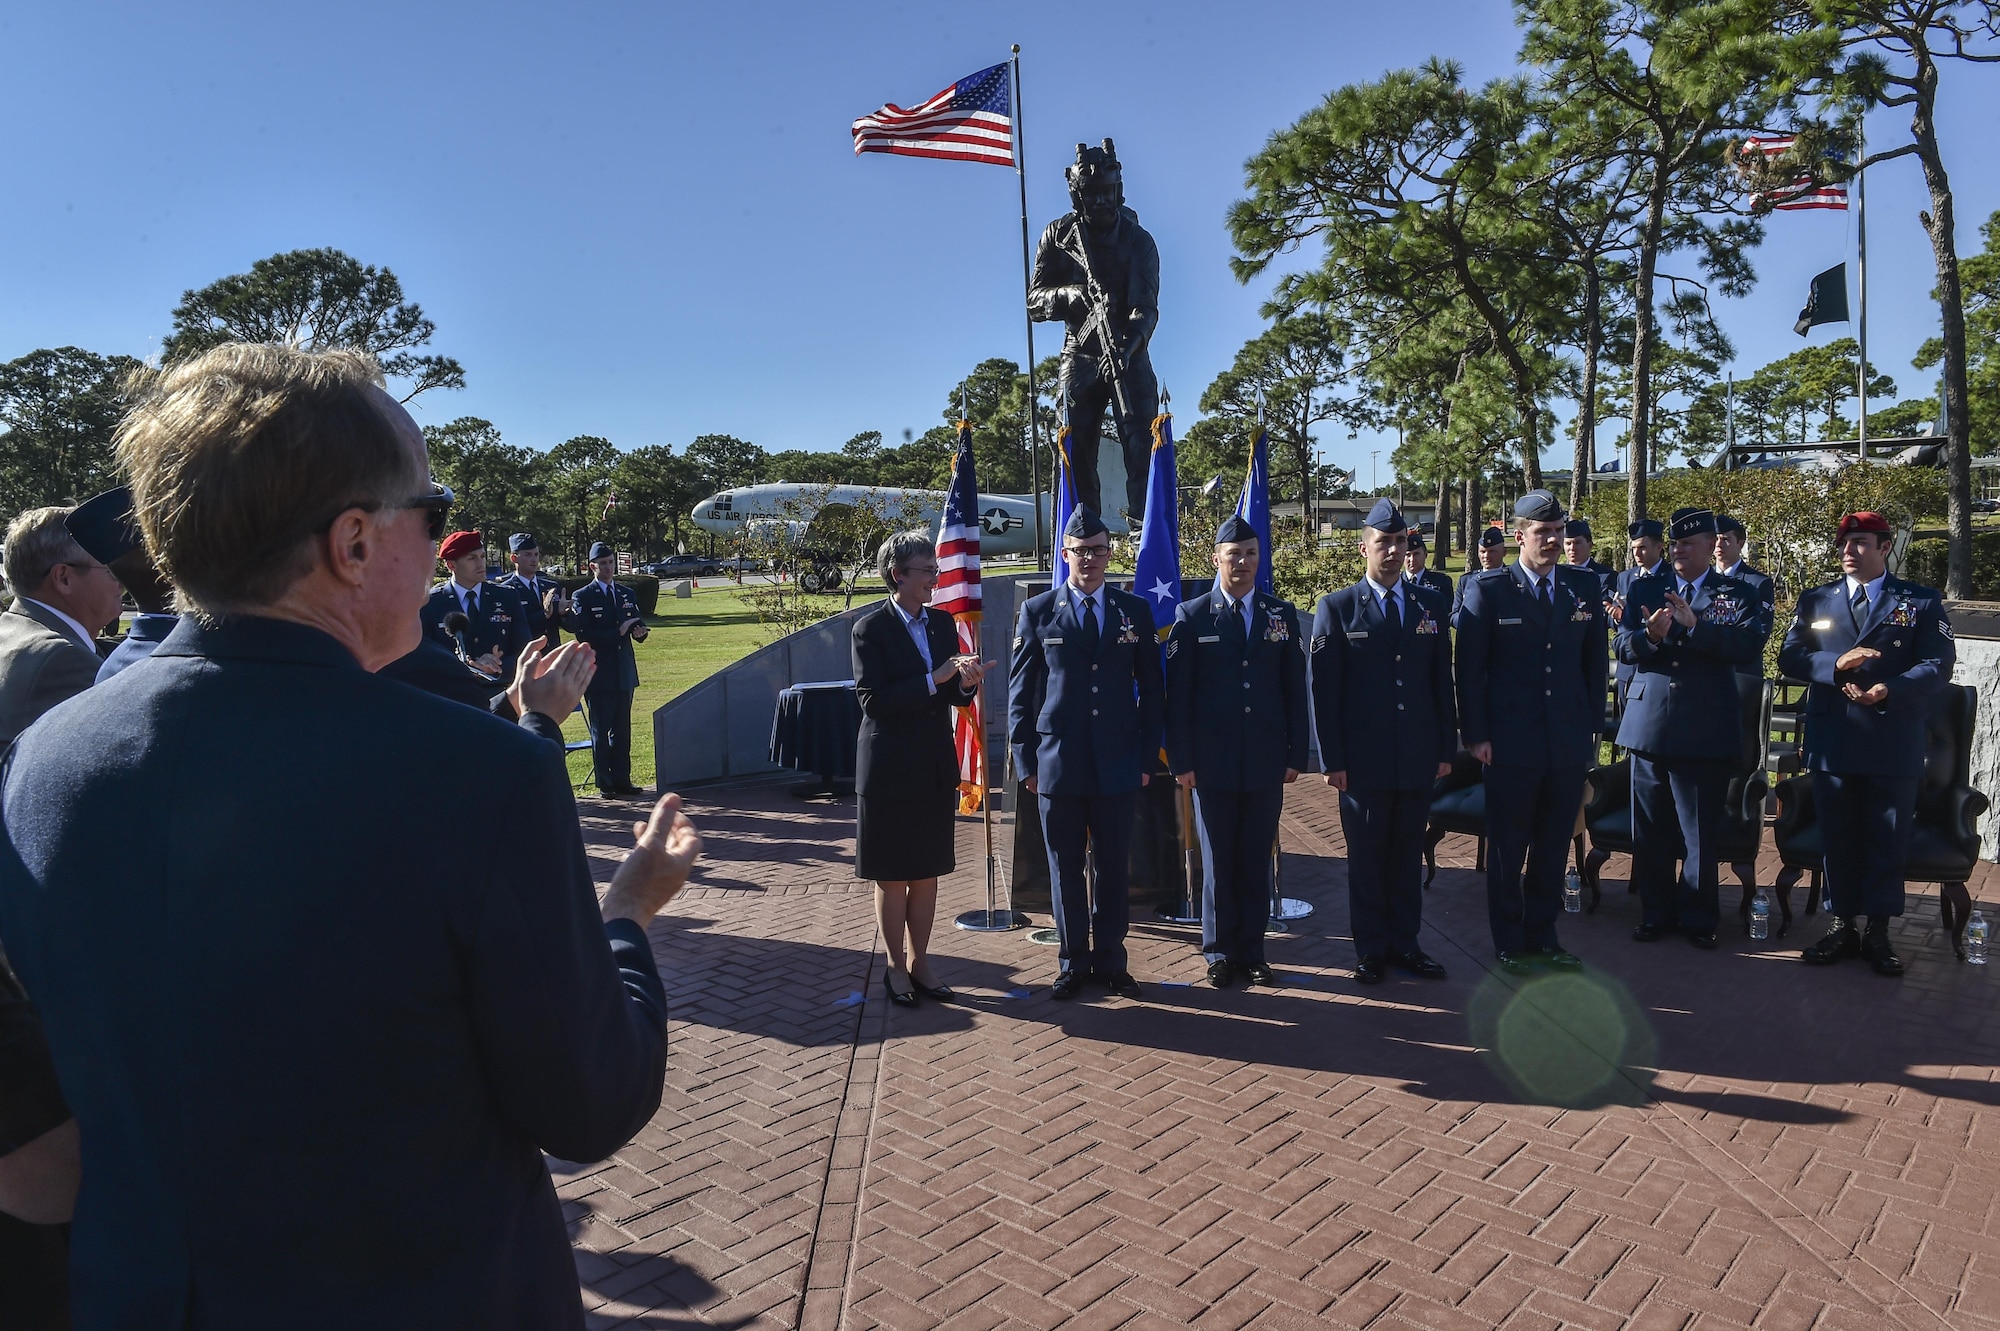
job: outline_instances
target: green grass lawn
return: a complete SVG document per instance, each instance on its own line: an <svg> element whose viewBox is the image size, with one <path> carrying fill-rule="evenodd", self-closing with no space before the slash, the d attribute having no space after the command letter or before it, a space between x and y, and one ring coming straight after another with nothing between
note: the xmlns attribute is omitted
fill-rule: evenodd
<svg viewBox="0 0 2000 1331"><path fill-rule="evenodd" d="M655 777L654 742L650 718L654 710L698 682L774 640L777 634L761 624L752 606L719 581L715 587L699 589L687 600L676 599L664 586L657 613L648 618L649 638L634 645L640 682L633 701L633 781L650 789ZM568 754L568 764L573 783L590 790L593 771L588 750ZM564 724L565 737L573 742L589 739L584 719L580 714L570 716ZM857 593L854 604L874 601L886 593L878 591ZM828 608L837 610L845 603L841 596L827 595Z"/></svg>

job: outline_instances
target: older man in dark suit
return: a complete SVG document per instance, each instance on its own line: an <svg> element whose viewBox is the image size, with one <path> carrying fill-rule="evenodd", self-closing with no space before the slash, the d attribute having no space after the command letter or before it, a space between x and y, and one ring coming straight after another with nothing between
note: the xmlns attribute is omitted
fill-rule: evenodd
<svg viewBox="0 0 2000 1331"><path fill-rule="evenodd" d="M0 939L40 1014L83 1149L72 1256L76 1327L339 1328L425 1325L582 1328L569 1236L542 1154L585 1162L614 1152L652 1117L663 1087L666 1006L644 927L683 883L699 843L672 795L661 800L599 903L558 749L493 717L379 678L372 671L411 650L449 495L429 482L423 437L361 354L230 344L163 372L119 427L143 533L193 610L145 664L54 710L18 742L0 776ZM509 791L507 837L440 832L435 791L462 771Z"/></svg>
<svg viewBox="0 0 2000 1331"><path fill-rule="evenodd" d="M50 708L93 685L101 662L94 645L96 634L117 617L123 589L108 568L85 552L63 524L70 508L44 507L21 514L6 533L5 573L16 599L0 619L0 751Z"/></svg>

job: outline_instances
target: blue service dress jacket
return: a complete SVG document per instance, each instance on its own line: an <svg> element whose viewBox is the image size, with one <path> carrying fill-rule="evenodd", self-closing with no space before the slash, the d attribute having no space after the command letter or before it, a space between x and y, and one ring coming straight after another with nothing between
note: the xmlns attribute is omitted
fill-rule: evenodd
<svg viewBox="0 0 2000 1331"><path fill-rule="evenodd" d="M1066 583L1025 601L1016 624L1010 672L1009 724L1015 767L1022 778L1035 777L1041 795L1114 795L1137 789L1158 763L1164 702L1161 656L1152 613L1145 599L1105 586L1102 590L1107 623L1100 626L1096 650L1088 649L1076 611L1074 588ZM1081 769L1064 759L1086 749L1090 759Z"/></svg>
<svg viewBox="0 0 2000 1331"><path fill-rule="evenodd" d="M636 594L629 587L616 583L608 585L594 579L572 595L569 608L562 617L560 626L594 649L598 668L590 687L592 693L637 689L639 682L633 640L621 627L640 615Z"/></svg>
<svg viewBox="0 0 2000 1331"><path fill-rule="evenodd" d="M1491 742L1494 766L1588 769L1595 763L1598 733L1602 725L1608 660L1605 613L1595 576L1567 566L1554 565L1553 614L1528 593L1528 576L1517 563L1501 569L1481 571L1460 582L1463 598L1456 620L1456 681L1460 732L1466 747Z"/></svg>
<svg viewBox="0 0 2000 1331"><path fill-rule="evenodd" d="M148 661L50 713L15 746L0 777L0 940L37 1007L82 1141L83 1181L72 1232L73 1317L79 1331L137 1328L581 1328L581 1303L564 1220L544 1159L599 1160L626 1143L658 1109L666 1049L666 1000L643 930L601 920L560 749L514 725L366 672L335 638L296 623L245 616L207 627L187 617ZM509 792L504 833L482 807L464 819L441 797L461 772Z"/></svg>
<svg viewBox="0 0 2000 1331"><path fill-rule="evenodd" d="M1406 580L1427 588L1442 596L1448 605L1455 599L1453 581L1449 575L1437 569L1427 567L1421 574L1404 574Z"/></svg>
<svg viewBox="0 0 2000 1331"><path fill-rule="evenodd" d="M1176 775L1193 771L1202 790L1247 791L1283 786L1286 770L1308 771L1310 736L1305 652L1296 609L1290 602L1262 593L1252 592L1252 630L1246 638L1241 618L1219 590L1179 604L1167 643L1165 745L1170 768Z"/></svg>
<svg viewBox="0 0 2000 1331"><path fill-rule="evenodd" d="M1436 776L1438 764L1453 760L1458 744L1447 596L1421 587L1405 598L1401 628L1389 625L1378 598L1365 582L1324 595L1314 618L1311 647L1311 690L1322 765L1327 772L1346 771L1351 789L1428 790Z"/></svg>
<svg viewBox="0 0 2000 1331"><path fill-rule="evenodd" d="M497 648L502 655L502 680L512 680L516 663L530 639L529 617L517 590L489 580L478 587L474 613L470 614L465 646L468 657L478 658ZM452 613L462 611L462 603L453 581L449 579L433 587L421 614L426 633L448 649L457 646L454 636L443 629L443 620Z"/></svg>
<svg viewBox="0 0 2000 1331"><path fill-rule="evenodd" d="M1660 642L1654 643L1645 630L1646 616L1666 606L1666 593L1678 590L1677 574L1636 579L1624 603L1615 645L1619 661L1633 669L1616 738L1618 746L1655 756L1730 759L1740 755L1743 741L1737 674L1758 667L1770 629L1770 621L1755 586L1708 570L1689 605L1696 623L1690 628L1674 623Z"/></svg>
<svg viewBox="0 0 2000 1331"><path fill-rule="evenodd" d="M515 571L495 580L495 584L514 590L521 598L527 619L530 640L537 637L546 638L549 650L560 644L560 632L551 622L543 603L546 594L560 586L554 579L538 574L531 578Z"/></svg>
<svg viewBox="0 0 2000 1331"><path fill-rule="evenodd" d="M1887 576L1859 631L1852 622L1845 579L1806 591L1800 598L1780 652L1779 665L1785 676L1810 681L1805 718L1804 759L1808 769L1921 778L1924 769L1926 718L1932 698L1952 676L1956 646L1939 591L1891 576ZM1878 682L1887 683L1887 698L1879 705L1863 705L1849 700L1840 686L1850 679L1864 689ZM1882 653L1851 676L1835 677L1838 658L1859 645Z"/></svg>

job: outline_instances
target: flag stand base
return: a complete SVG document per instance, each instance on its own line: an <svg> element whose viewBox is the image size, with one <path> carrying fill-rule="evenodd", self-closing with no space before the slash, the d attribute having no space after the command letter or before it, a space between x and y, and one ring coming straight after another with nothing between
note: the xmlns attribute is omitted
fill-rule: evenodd
<svg viewBox="0 0 2000 1331"><path fill-rule="evenodd" d="M1273 899L1266 934L1281 934L1289 931L1286 927L1289 923L1312 917L1315 908L1309 903L1298 899L1279 897Z"/></svg>
<svg viewBox="0 0 2000 1331"><path fill-rule="evenodd" d="M1028 941L1033 944L1052 947L1059 946L1060 942L1057 929L1051 927L1032 929L1027 935Z"/></svg>
<svg viewBox="0 0 2000 1331"><path fill-rule="evenodd" d="M977 932L1003 932L1025 927L1029 921L1023 913L1003 909L982 909L962 913L955 918L954 926L961 930Z"/></svg>

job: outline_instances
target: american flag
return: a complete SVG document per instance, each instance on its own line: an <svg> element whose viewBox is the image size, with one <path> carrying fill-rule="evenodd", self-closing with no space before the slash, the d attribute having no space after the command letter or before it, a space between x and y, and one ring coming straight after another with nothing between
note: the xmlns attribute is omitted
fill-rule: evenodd
<svg viewBox="0 0 2000 1331"><path fill-rule="evenodd" d="M956 624L959 653L978 656L982 600L980 580L980 524L971 426L968 420L959 421L958 440L937 541L939 577L930 602L931 608L952 616ZM960 813L978 812L986 789L986 770L982 694L954 714L954 738L959 767Z"/></svg>
<svg viewBox="0 0 2000 1331"><path fill-rule="evenodd" d="M1847 210L1848 204L1845 183L1818 184L1807 174L1790 183L1763 192L1755 197L1761 201L1767 201L1774 210ZM1791 151L1796 142L1796 135L1750 136L1742 146L1742 153L1762 156L1768 161ZM1839 160L1830 153L1830 159Z"/></svg>
<svg viewBox="0 0 2000 1331"><path fill-rule="evenodd" d="M891 103L851 124L855 153L880 152L1014 166L1009 65L1003 62L961 79L914 108L906 109Z"/></svg>

